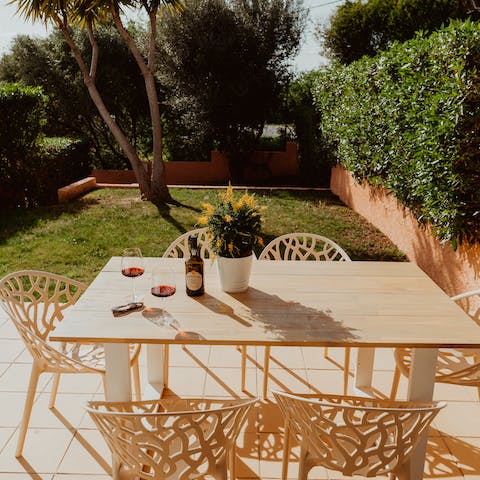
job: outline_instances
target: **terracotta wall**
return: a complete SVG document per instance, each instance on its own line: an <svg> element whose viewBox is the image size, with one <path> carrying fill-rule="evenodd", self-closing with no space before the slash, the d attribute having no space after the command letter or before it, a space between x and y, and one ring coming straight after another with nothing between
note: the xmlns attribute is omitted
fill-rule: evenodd
<svg viewBox="0 0 480 480"><path fill-rule="evenodd" d="M205 185L226 184L230 177L227 158L220 151L212 151L210 162L165 162L167 185ZM297 144L293 142L287 142L285 151L261 152L255 152L245 171L245 182L251 182L276 177L286 177L298 175L298 159ZM133 171L127 170L93 170L92 174L98 183L122 184L135 183L136 181Z"/></svg>
<svg viewBox="0 0 480 480"><path fill-rule="evenodd" d="M480 244L470 246L462 245L455 252L449 244L443 245L431 234L430 228L421 228L413 215L398 202L393 195L387 195L384 189L374 188L368 185L359 185L347 171L341 167L332 168L331 186L332 192L339 196L341 200L386 234L408 257L412 261L416 263L450 296L469 290L480 289ZM475 308L480 307L475 299Z"/></svg>

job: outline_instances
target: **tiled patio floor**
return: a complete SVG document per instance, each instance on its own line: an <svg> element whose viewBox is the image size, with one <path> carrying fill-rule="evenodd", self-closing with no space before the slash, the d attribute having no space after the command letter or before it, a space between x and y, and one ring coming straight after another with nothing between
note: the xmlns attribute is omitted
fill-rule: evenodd
<svg viewBox="0 0 480 480"><path fill-rule="evenodd" d="M15 329L0 309L0 480L100 480L109 478L110 454L105 444L82 407L90 399L103 397L100 377L93 375L63 375L55 408L48 410L48 398L51 387L51 377L47 374L41 379L22 458L16 459L14 453L18 428L23 408L30 370L30 359ZM442 385L437 385L434 398L448 400L448 405L436 419L430 433L428 456L425 478L457 478L480 479L480 406L476 389ZM263 357L261 348L249 348L249 356L246 394L240 391L240 353L233 347L189 347L185 350L176 346L171 348L170 395L198 397L258 396L262 381L262 370L255 368L254 361ZM272 355L270 387L298 392L321 392L342 393L342 350L330 349L329 359L323 359L323 348L273 348ZM238 478L253 479L276 479L280 478L282 444L281 419L276 407L270 400L262 403L249 419L243 435L239 438L237 472ZM374 385L380 395L389 392L393 368L392 352L386 349L377 351ZM315 468L310 475L311 479L341 478L338 473ZM292 461L288 478L296 478L297 464ZM405 380L402 379L400 394L405 393Z"/></svg>

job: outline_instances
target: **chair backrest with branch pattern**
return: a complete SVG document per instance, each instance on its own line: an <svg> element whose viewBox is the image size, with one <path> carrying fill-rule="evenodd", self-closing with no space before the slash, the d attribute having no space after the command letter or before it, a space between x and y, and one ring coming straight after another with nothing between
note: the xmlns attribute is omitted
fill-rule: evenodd
<svg viewBox="0 0 480 480"><path fill-rule="evenodd" d="M232 449L249 410L257 400L232 400L228 401L199 399L161 399L163 400L121 403L103 402L89 402L87 410L102 434L113 453L118 457L122 465L132 477L140 480L163 479L189 479L212 475L217 478L227 478L221 471L226 472L227 456Z"/></svg>
<svg viewBox="0 0 480 480"><path fill-rule="evenodd" d="M439 402L403 402L355 397L327 395L303 396L292 395L282 392L273 392L290 430L300 437L302 446L306 448L319 464L329 469L340 471L345 475L360 475L368 477L393 472L403 464L411 453L422 435L439 411L446 404Z"/></svg>
<svg viewBox="0 0 480 480"><path fill-rule="evenodd" d="M329 261L350 261L350 257L338 244L327 238L316 234L308 233L290 233L278 237L273 240L264 248L259 257L259 260L306 260Z"/></svg>
<svg viewBox="0 0 480 480"><path fill-rule="evenodd" d="M26 346L33 358L40 362L51 371L64 372L71 372L98 371L95 367L87 367L80 361L65 355L63 351L64 343L57 348L47 342L50 332L55 329L56 324L63 319L63 311L74 304L86 288L84 284L59 275L45 272L28 270L15 272L6 276L0 280L0 302L14 324Z"/></svg>
<svg viewBox="0 0 480 480"><path fill-rule="evenodd" d="M0 299L5 309L13 321L22 325L28 330L45 341L57 323L63 319L63 311L74 304L87 287L83 283L52 273L30 270L26 270L9 274L0 280Z"/></svg>
<svg viewBox="0 0 480 480"><path fill-rule="evenodd" d="M190 255L188 241L189 236L193 235L197 235L197 244L199 248L201 258L210 258L214 256L213 250L211 249L210 242L207 232L207 228L200 228L189 231L176 238L167 248L162 256L164 258L188 258Z"/></svg>

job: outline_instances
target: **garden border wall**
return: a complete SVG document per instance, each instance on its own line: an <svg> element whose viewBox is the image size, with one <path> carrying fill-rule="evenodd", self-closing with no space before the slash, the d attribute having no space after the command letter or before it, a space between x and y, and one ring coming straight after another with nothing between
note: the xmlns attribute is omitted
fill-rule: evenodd
<svg viewBox="0 0 480 480"><path fill-rule="evenodd" d="M448 244L442 245L437 238L433 236L429 227L422 228L412 213L400 204L393 195L388 195L385 189L357 183L351 174L341 166L332 168L331 189L345 203L382 231L395 244L406 254L410 261L415 262L424 271L450 296L466 291L480 288L480 244L470 245L465 244L458 247L456 251Z"/></svg>

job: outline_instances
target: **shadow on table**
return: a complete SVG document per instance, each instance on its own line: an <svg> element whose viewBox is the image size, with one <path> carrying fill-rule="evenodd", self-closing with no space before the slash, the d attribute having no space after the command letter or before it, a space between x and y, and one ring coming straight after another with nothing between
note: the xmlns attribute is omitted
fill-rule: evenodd
<svg viewBox="0 0 480 480"><path fill-rule="evenodd" d="M298 302L286 301L276 295L272 295L250 286L246 292L229 294L239 302L239 310L234 310L231 306L208 294L199 299L203 306L218 314L227 315L246 327L256 327L261 329L265 332L270 333L278 340L292 341L298 344L307 343L311 340L317 340L323 336L331 342L344 342L358 338L354 329L345 326L342 322L335 319L331 312L323 311L303 305Z"/></svg>

